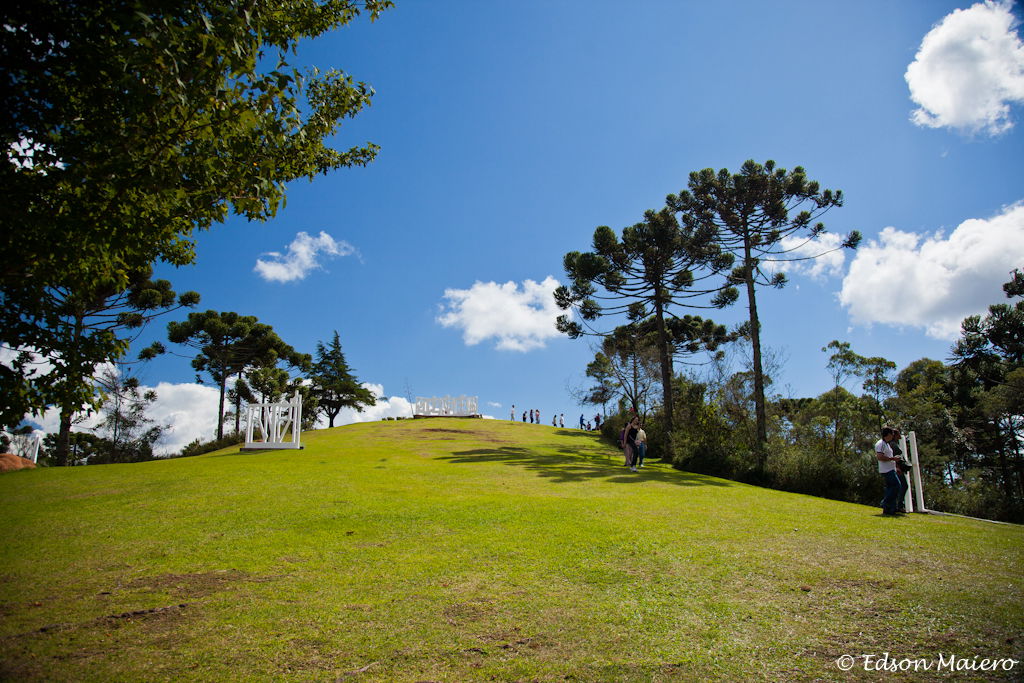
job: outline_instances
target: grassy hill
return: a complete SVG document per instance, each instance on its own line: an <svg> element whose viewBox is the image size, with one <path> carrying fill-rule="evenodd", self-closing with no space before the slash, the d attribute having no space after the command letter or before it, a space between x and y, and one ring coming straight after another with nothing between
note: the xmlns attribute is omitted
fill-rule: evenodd
<svg viewBox="0 0 1024 683"><path fill-rule="evenodd" d="M634 475L622 466L621 454L585 432L499 421L438 419L354 425L307 434L302 452L240 453L236 448L194 458L133 464L13 472L0 476L0 508L4 524L0 555L0 633L5 636L0 677L21 680L287 680L419 681L538 680L614 681L880 679L859 662L850 675L836 668L840 656L889 652L892 658L1024 658L1024 528L935 515L880 518L878 509L763 489L678 471L655 462ZM1024 663L1009 672L973 672L967 679L1020 679ZM911 671L895 679L923 680Z"/></svg>

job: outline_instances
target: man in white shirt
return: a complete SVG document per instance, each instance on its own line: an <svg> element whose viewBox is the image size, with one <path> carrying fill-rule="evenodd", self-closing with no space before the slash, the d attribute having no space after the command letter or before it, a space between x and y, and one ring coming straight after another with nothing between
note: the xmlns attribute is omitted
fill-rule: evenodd
<svg viewBox="0 0 1024 683"><path fill-rule="evenodd" d="M898 514L898 501L900 489L900 484L896 469L896 458L889 444L896 438L896 431L890 427L883 427L881 434L882 438L875 444L875 454L878 461L878 471L883 477L885 488L884 497L882 501L883 515L889 516Z"/></svg>

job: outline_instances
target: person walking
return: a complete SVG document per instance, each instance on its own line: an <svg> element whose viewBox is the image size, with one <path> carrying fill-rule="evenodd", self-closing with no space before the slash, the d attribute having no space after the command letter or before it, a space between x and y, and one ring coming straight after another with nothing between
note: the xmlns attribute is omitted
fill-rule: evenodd
<svg viewBox="0 0 1024 683"><path fill-rule="evenodd" d="M581 414L579 419L580 429L583 430L585 429L586 421L585 423L585 418L583 414Z"/></svg>
<svg viewBox="0 0 1024 683"><path fill-rule="evenodd" d="M516 413L515 406L513 403L511 408L510 415L510 420L514 422L516 418Z"/></svg>
<svg viewBox="0 0 1024 683"><path fill-rule="evenodd" d="M564 428L564 413L562 413L559 418L560 424L560 428Z"/></svg>
<svg viewBox="0 0 1024 683"><path fill-rule="evenodd" d="M883 427L881 431L882 438L875 444L875 453L878 464L878 471L882 475L884 484L884 495L881 505L885 516L898 515L898 499L900 485L896 470L896 458L890 445L895 437L895 430L890 427Z"/></svg>
<svg viewBox="0 0 1024 683"><path fill-rule="evenodd" d="M637 468L642 468L646 457L647 447L647 435L643 428L642 423L639 423L639 419L637 417L638 426L638 430L636 438L637 452Z"/></svg>
<svg viewBox="0 0 1024 683"><path fill-rule="evenodd" d="M529 411L529 420L530 424L534 424L534 412L531 408Z"/></svg>
<svg viewBox="0 0 1024 683"><path fill-rule="evenodd" d="M626 462L632 472L636 472L637 445L636 438L639 431L639 417L634 417L626 427L623 440L624 442L624 453L626 458Z"/></svg>

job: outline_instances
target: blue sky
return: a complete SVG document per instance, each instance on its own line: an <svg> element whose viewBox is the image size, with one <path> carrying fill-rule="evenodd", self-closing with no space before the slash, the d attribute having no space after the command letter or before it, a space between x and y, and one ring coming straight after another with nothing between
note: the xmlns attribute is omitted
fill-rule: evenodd
<svg viewBox="0 0 1024 683"><path fill-rule="evenodd" d="M834 339L848 341L860 355L889 357L901 368L921 357L945 359L960 319L1000 300L1011 268L1024 265L1024 132L1024 50L1020 42L1020 5L908 0L847 2L524 0L400 0L374 24L364 20L301 47L299 58L310 65L341 68L377 90L372 107L344 124L335 144L342 148L372 140L383 148L374 164L291 185L286 209L266 225L233 220L198 236L195 266L156 269L179 290L196 289L205 308L256 315L296 348L310 353L336 330L358 379L378 386L382 405L354 420L404 412L406 396L475 395L487 414L506 418L511 406L565 413L568 425L583 412L568 395L593 355L586 342L557 336L547 293L555 281L566 282L561 260L567 251L588 249L595 226L620 230L686 187L689 172L772 159L785 168L801 165L824 186L843 190L846 203L823 218L830 233L863 232L863 246L813 273L791 271L788 287L759 295L765 342L785 360L776 390L792 396L817 395L831 386L821 348ZM166 357L139 369L144 383L158 388L177 443L211 427L195 408L208 402L185 358ZM711 316L731 325L747 317L742 303ZM148 330L136 347L165 336L165 319Z"/></svg>

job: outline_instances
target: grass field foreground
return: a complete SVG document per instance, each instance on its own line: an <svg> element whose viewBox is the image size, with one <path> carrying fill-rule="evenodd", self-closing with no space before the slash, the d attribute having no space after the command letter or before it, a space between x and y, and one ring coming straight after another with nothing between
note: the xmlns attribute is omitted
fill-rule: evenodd
<svg viewBox="0 0 1024 683"><path fill-rule="evenodd" d="M867 654L935 661L941 656L1024 659L1024 527L925 515L883 519L878 509L769 490L682 472L654 461L635 475L622 466L622 455L590 433L502 421L433 419L362 424L307 433L304 451L241 453L235 448L199 457L137 464L19 471L0 476L0 512L5 520L0 565L0 628L5 642L0 674L5 679L89 680L628 681L731 680L1019 680L1024 670L935 674L840 671L837 658Z"/></svg>

